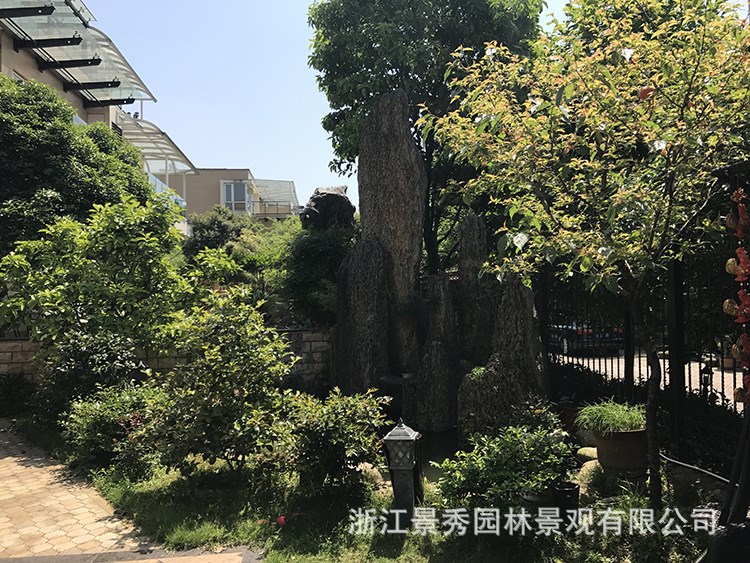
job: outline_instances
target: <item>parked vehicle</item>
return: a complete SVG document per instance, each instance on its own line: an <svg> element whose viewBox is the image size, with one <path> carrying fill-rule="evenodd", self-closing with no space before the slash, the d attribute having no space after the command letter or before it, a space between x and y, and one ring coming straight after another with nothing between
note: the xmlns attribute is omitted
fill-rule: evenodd
<svg viewBox="0 0 750 563"><path fill-rule="evenodd" d="M577 353L597 353L613 355L623 348L624 342L622 330L618 327L594 327L573 323L565 325L553 325L550 330L550 348L554 351L566 355Z"/></svg>

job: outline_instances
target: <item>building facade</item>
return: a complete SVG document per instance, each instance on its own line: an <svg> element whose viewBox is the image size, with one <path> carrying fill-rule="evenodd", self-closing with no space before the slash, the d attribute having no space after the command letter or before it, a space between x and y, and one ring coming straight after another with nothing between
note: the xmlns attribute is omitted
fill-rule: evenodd
<svg viewBox="0 0 750 563"><path fill-rule="evenodd" d="M276 219L296 215L299 209L294 183L290 181L256 180L248 169L198 169L170 137L155 124L144 119L144 103L157 100L110 38L93 26L94 17L82 0L0 0L0 73L19 81L33 80L50 85L76 112L75 122L82 124L104 122L140 150L145 171L157 192L168 192L184 211L184 215L209 211L214 205L222 205L238 213L246 213L264 219ZM187 232L185 222L180 226Z"/></svg>
<svg viewBox="0 0 750 563"><path fill-rule="evenodd" d="M248 168L199 168L196 175L186 177L186 188L184 197L187 203L187 214L208 212L217 205L225 207L235 212L250 215L262 220L284 219L299 214L299 206L294 181L270 180L256 179Z"/></svg>

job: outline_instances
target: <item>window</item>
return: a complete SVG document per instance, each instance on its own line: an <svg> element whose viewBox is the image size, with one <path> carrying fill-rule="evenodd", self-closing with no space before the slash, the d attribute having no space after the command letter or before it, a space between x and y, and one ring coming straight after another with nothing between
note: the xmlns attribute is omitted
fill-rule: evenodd
<svg viewBox="0 0 750 563"><path fill-rule="evenodd" d="M236 181L232 182L223 182L224 198L224 205L230 210L242 212L246 212L248 208L247 202L248 198L246 182L240 181Z"/></svg>
<svg viewBox="0 0 750 563"><path fill-rule="evenodd" d="M25 78L15 71L13 71L12 74L12 79L19 83L21 83L25 82Z"/></svg>

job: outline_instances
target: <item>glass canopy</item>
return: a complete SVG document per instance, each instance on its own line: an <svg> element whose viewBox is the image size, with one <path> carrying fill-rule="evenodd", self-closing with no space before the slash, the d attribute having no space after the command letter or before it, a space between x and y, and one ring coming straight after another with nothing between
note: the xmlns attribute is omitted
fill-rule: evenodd
<svg viewBox="0 0 750 563"><path fill-rule="evenodd" d="M110 39L103 33L89 24L95 18L81 0L0 0L0 8L36 8L51 5L55 10L49 15L39 15L4 19L0 22L14 34L17 40L16 47L26 42L23 48L35 54L42 70L55 73L64 81L66 89L75 90L91 106L111 100L133 100L156 101L154 96ZM80 38L80 43L76 45L54 46L40 44L36 46L28 42ZM99 58L101 63L84 66L72 66L65 68L54 68L67 61L90 60L94 61Z"/></svg>
<svg viewBox="0 0 750 563"><path fill-rule="evenodd" d="M197 170L187 157L171 139L168 135L151 122L135 118L123 112L119 112L119 125L122 130L123 137L133 144L141 151L146 171L152 174L160 175L189 174L198 174Z"/></svg>

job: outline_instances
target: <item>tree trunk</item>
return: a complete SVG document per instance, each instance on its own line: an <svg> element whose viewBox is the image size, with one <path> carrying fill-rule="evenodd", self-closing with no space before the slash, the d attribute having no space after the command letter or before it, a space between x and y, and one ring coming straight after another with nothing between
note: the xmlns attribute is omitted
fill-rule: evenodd
<svg viewBox="0 0 750 563"><path fill-rule="evenodd" d="M650 372L647 385L646 422L649 468L649 488L650 508L660 510L662 506L662 486L658 429L658 411L659 395L662 376L661 366L657 352L656 344L647 326L641 300L637 291L630 294L629 301L631 316L633 322L637 340L645 351Z"/></svg>
<svg viewBox="0 0 750 563"><path fill-rule="evenodd" d="M646 422L648 449L649 471L649 486L650 508L660 510L662 506L662 482L660 468L660 453L658 433L658 399L661 381L661 366L654 343L649 339L645 346L650 373L648 381L646 411Z"/></svg>

